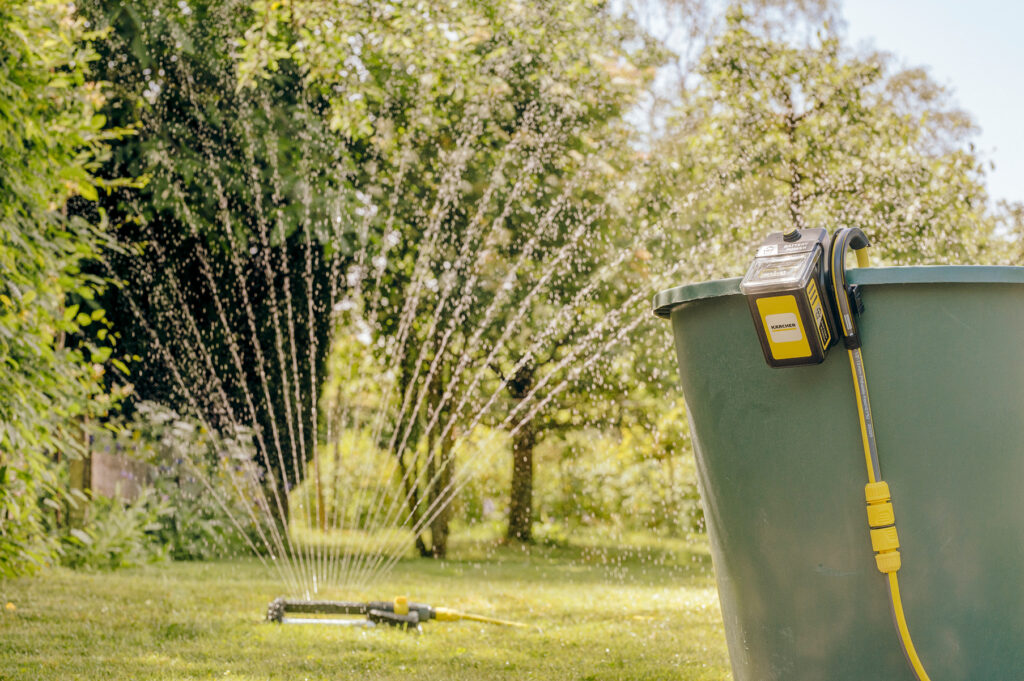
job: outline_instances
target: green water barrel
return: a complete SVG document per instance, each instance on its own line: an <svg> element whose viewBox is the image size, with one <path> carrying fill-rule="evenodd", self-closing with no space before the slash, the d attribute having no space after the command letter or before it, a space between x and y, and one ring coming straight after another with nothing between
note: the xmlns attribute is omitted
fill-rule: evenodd
<svg viewBox="0 0 1024 681"><path fill-rule="evenodd" d="M655 299L656 314L671 319L683 389L691 423L699 481L735 681L912 681L890 613L885 576L877 571L868 534L864 495L866 473L848 355L843 346L833 347L822 365L772 369L766 364L737 278L689 285L661 292ZM891 488L901 546L900 586L912 638L932 681L1024 679L1024 267L916 267L850 270L849 282L861 285L865 307L860 323L882 475Z"/></svg>

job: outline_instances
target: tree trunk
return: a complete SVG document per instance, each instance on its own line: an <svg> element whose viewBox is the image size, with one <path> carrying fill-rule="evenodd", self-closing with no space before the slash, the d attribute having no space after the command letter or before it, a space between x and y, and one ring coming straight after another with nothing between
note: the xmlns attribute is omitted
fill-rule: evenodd
<svg viewBox="0 0 1024 681"><path fill-rule="evenodd" d="M415 547L419 556L423 558L429 558L433 555L430 549L428 549L421 535L417 534L414 541Z"/></svg>
<svg viewBox="0 0 1024 681"><path fill-rule="evenodd" d="M451 488L453 479L454 467L454 458L449 437L446 437L439 454L440 460L440 468L436 485L435 499L439 505L436 511L437 515L430 524L431 528L432 556L436 558L445 558L447 554L451 515L451 503L455 497Z"/></svg>
<svg viewBox="0 0 1024 681"><path fill-rule="evenodd" d="M416 481L410 480L403 454L397 454L397 474L402 482L405 499L409 509L409 515L406 521L410 527L416 527L418 523L419 494ZM414 540L416 550L421 557L429 557L433 554L428 548L422 537L418 532Z"/></svg>
<svg viewBox="0 0 1024 681"><path fill-rule="evenodd" d="M406 483L406 495L410 505L410 523L415 527L425 520L423 530L430 529L430 541L428 545L422 532L415 537L416 549L421 557L445 558L447 554L451 515L451 504L455 496L452 487L455 465L454 448L458 433L456 428L450 428L446 436L440 440L439 426L426 435L428 455L419 472L413 471L414 475L406 476L404 459L399 455L399 464ZM449 374L448 365L442 365L442 369L437 374L432 383L428 405L432 407L423 411L421 427L425 427L426 415L440 403ZM439 424L445 424L450 412L442 409ZM423 500L423 509L419 508L418 498Z"/></svg>
<svg viewBox="0 0 1024 681"><path fill-rule="evenodd" d="M92 497L92 462L91 439L85 426L86 422L83 419L84 450L80 457L74 458L69 458L69 470L70 486L73 490L77 490L82 494L77 501L72 501L68 511L68 522L70 527L80 528L84 526L86 519L86 508L84 500Z"/></svg>
<svg viewBox="0 0 1024 681"><path fill-rule="evenodd" d="M519 421L512 439L512 451L513 465L510 496L509 519L506 537L509 541L532 542L533 449L536 443L536 433L532 423ZM531 362L527 362L519 369L514 377L508 381L508 390L514 399L521 401L529 395L534 383L535 365Z"/></svg>
<svg viewBox="0 0 1024 681"><path fill-rule="evenodd" d="M533 452L536 439L532 424L527 422L513 435L513 464L510 499L509 520L506 539L524 542L532 542L532 503L533 481Z"/></svg>
<svg viewBox="0 0 1024 681"><path fill-rule="evenodd" d="M431 536L431 553L434 558L443 558L447 557L448 540L450 532L451 506L454 496L452 486L454 474L454 447L458 431L453 426L443 438L437 430L431 438L431 446L438 449L436 457L431 459L430 479L434 481L431 487L431 513L436 515L430 522ZM439 404L443 396L444 386L449 379L449 371L447 366L443 366L433 387L433 402L435 406ZM451 413L446 409L441 412L440 423L446 423Z"/></svg>

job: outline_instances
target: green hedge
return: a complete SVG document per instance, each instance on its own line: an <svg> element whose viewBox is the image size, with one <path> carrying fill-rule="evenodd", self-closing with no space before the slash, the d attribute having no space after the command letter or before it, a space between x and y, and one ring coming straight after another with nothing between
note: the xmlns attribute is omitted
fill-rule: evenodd
<svg viewBox="0 0 1024 681"><path fill-rule="evenodd" d="M91 415L105 411L114 397L101 393L100 382L105 363L112 358L114 337L101 330L95 343L72 341L86 325L103 326L103 311L91 304L102 282L81 272L80 263L94 254L102 234L81 219L69 217L69 201L85 207L99 193L91 173L103 159L106 140L124 131L106 130L106 120L98 113L104 101L102 84L88 81L87 68L94 56L88 24L74 14L74 5L50 0L8 0L0 5L0 366L0 576L23 572L50 561L54 545L45 533L47 523L64 509L60 463L77 454L83 443L83 426Z"/></svg>

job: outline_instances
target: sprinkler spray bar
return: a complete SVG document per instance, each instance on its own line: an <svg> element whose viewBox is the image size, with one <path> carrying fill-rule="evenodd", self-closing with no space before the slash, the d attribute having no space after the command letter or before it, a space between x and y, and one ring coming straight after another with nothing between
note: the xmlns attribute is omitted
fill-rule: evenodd
<svg viewBox="0 0 1024 681"><path fill-rule="evenodd" d="M473 621L506 626L525 628L525 624L413 602L401 595L392 601L353 602L345 601L323 601L276 599L268 605L267 621L285 624L322 624L371 627L381 624L407 629L419 630L420 624L432 619L438 621ZM291 617L292 614L309 615L335 615L362 616L363 619L314 617Z"/></svg>

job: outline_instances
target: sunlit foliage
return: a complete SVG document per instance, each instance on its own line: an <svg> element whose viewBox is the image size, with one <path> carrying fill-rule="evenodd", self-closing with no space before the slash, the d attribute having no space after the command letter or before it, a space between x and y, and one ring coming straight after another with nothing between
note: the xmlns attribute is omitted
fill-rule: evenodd
<svg viewBox="0 0 1024 681"><path fill-rule="evenodd" d="M96 56L88 41L96 37L68 3L45 0L15 0L0 5L0 160L0 420L0 576L39 565L50 559L43 524L64 511L63 486L55 460L78 457L84 445L83 420L107 410L113 397L100 390L100 378L114 351L102 310L93 304L99 281L82 273L80 264L95 253L101 236L85 219L69 217L66 204L71 198L83 203L97 198L97 182L93 174L106 155L104 141L120 133L108 128L100 111L104 102L104 85L90 80L88 68ZM73 335L88 326L100 328L95 343L80 344ZM69 295L80 302L70 305Z"/></svg>

